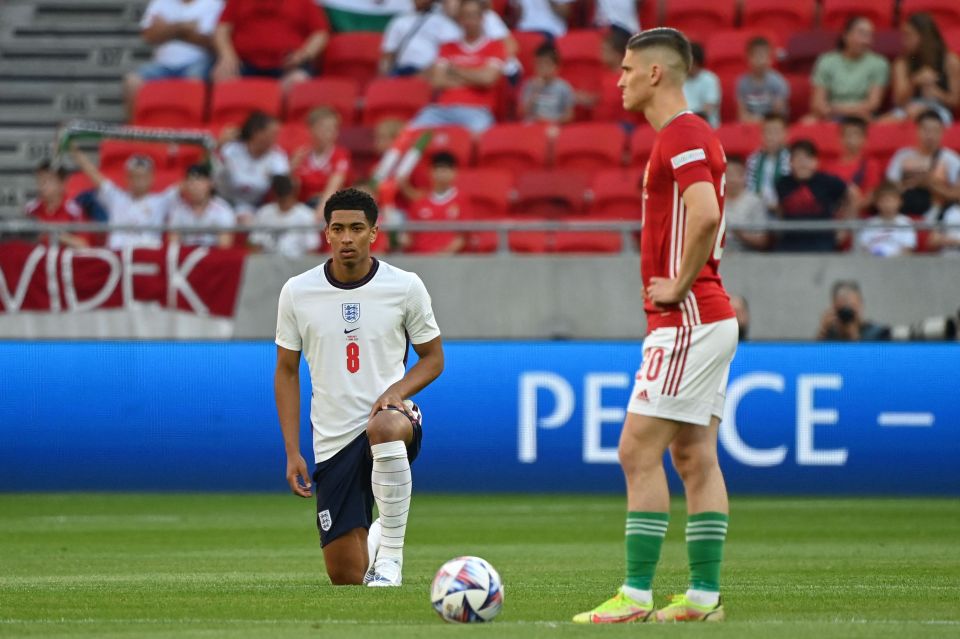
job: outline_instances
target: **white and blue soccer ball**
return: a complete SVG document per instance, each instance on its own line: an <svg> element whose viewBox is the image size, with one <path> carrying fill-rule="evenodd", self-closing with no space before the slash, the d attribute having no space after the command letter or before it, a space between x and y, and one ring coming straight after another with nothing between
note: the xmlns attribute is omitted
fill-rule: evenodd
<svg viewBox="0 0 960 639"><path fill-rule="evenodd" d="M447 622L460 623L486 622L494 619L501 609L503 602L503 586L498 572L486 561L478 557L464 556L447 561L437 572L432 584L431 601L436 612Z"/></svg>

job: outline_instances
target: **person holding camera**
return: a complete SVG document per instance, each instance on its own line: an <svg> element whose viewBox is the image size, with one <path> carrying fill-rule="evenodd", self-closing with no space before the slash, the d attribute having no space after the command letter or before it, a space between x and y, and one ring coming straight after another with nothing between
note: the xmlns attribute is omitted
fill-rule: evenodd
<svg viewBox="0 0 960 639"><path fill-rule="evenodd" d="M832 305L822 316L817 336L818 341L875 341L888 340L890 336L890 328L864 320L863 299L859 284L854 281L837 281L832 288Z"/></svg>

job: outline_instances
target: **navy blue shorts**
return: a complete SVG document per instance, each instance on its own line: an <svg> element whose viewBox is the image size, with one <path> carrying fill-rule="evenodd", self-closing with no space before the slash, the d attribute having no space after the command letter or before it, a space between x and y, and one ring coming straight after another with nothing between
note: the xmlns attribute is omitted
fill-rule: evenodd
<svg viewBox="0 0 960 639"><path fill-rule="evenodd" d="M316 489L317 523L322 547L357 528L369 529L373 519L374 498L371 485L372 455L365 430L334 456L317 464L312 478ZM422 429L419 409L414 404L410 420L413 427L413 437L407 448L408 458L412 465L420 451L422 440Z"/></svg>

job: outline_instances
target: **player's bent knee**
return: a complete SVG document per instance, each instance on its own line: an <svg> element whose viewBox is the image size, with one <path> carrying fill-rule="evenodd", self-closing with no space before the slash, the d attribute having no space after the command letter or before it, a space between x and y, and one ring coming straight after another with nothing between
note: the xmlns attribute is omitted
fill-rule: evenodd
<svg viewBox="0 0 960 639"><path fill-rule="evenodd" d="M401 441L408 442L412 435L412 427L409 419L402 413L392 410L385 410L377 413L369 422L367 428L367 437L371 444L376 444L394 441Z"/></svg>
<svg viewBox="0 0 960 639"><path fill-rule="evenodd" d="M365 570L361 570L341 568L331 569L328 568L328 576L332 585L338 586L343 585L362 585Z"/></svg>

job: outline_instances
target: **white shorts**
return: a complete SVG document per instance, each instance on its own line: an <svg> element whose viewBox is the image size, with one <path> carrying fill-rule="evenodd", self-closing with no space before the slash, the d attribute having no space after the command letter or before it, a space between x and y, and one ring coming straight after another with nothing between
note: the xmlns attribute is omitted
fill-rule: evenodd
<svg viewBox="0 0 960 639"><path fill-rule="evenodd" d="M655 329L643 341L643 358L628 406L628 412L705 426L709 426L712 416L722 417L730 367L738 342L738 325L736 319L732 318L713 323L686 327Z"/></svg>

